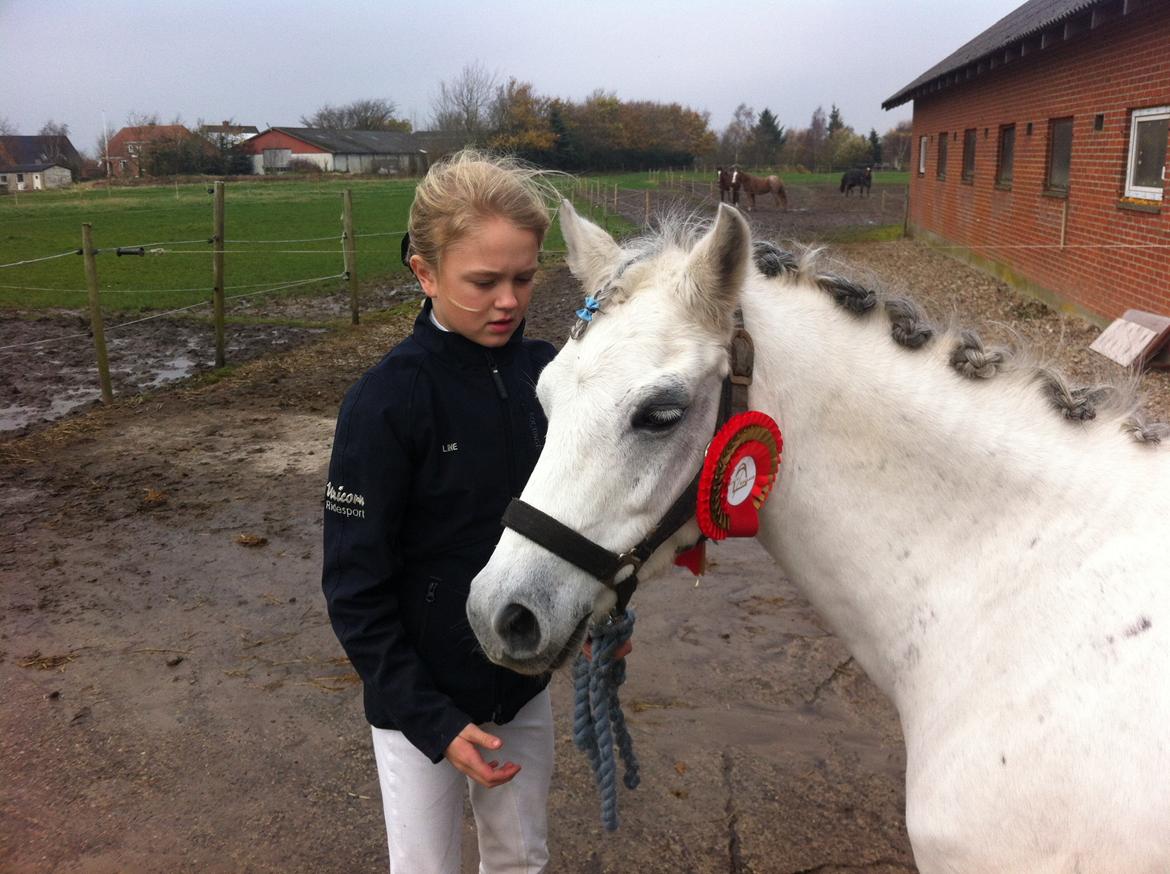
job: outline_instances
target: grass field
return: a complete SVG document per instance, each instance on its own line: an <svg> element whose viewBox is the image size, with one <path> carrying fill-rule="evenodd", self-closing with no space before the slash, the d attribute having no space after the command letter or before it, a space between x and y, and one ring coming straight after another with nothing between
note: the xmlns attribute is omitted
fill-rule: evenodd
<svg viewBox="0 0 1170 874"><path fill-rule="evenodd" d="M75 253L80 247L82 222L92 224L103 309L132 311L173 309L208 300L212 286L212 199L210 182L129 187L77 186L72 189L0 196L0 306L32 310L54 307L83 308L87 301L83 259ZM341 192L352 189L358 276L362 284L403 277L399 247L416 181L325 177L309 180L229 182L226 186L225 288L228 296L253 294L293 283L275 294L310 294L337 290L344 267L341 250ZM658 173L605 174L585 179L625 189L658 189L674 179L708 182L710 173ZM577 199L578 209L619 236L635 229L628 222ZM835 183L840 174L782 174L787 185ZM555 222L544 247L554 257L565 246ZM876 173L874 185L906 183L908 173ZM146 256L116 256L116 248L146 246Z"/></svg>

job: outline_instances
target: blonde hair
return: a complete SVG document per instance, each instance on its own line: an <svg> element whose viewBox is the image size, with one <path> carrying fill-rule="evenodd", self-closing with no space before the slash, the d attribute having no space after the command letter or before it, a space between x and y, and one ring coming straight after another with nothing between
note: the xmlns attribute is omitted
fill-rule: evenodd
<svg viewBox="0 0 1170 874"><path fill-rule="evenodd" d="M410 245L408 255L415 254L436 269L446 248L477 228L483 221L497 216L506 218L518 227L535 233L538 245L542 244L551 222L547 203L555 197L555 190L547 178L547 172L509 156L495 155L466 148L434 164L417 187L409 215L408 230Z"/></svg>

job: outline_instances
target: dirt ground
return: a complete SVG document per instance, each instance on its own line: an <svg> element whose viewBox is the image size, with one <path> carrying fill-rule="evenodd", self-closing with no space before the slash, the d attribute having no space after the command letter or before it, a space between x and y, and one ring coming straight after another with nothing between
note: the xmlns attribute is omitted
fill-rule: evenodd
<svg viewBox="0 0 1170 874"><path fill-rule="evenodd" d="M339 330L243 365L222 380L196 380L79 414L0 442L0 840L0 870L18 872L345 872L385 870L384 834L375 771L357 686L328 625L319 586L321 494L337 406L346 387L408 329L417 306L409 289L384 297L388 310L356 330ZM568 677L553 679L558 739L551 826L552 872L720 872L772 874L914 871L902 814L904 753L895 713L796 591L754 542L735 542L713 549L714 569L697 587L683 572L644 585L635 598L638 620L623 700L642 768L642 786L620 794L620 831L603 833L592 776L570 740ZM1019 298L994 281L910 241L835 247L824 256L841 272L909 292L937 314L990 325L989 334L1016 335L1086 380L1109 368L1085 350L1096 329ZM562 267L545 273L529 321L530 334L563 340L580 292ZM811 238L818 230L816 211L780 213L761 205L751 219L758 235ZM1167 418L1168 378L1157 373L1147 381L1157 418ZM464 870L475 871L473 834L468 824Z"/></svg>

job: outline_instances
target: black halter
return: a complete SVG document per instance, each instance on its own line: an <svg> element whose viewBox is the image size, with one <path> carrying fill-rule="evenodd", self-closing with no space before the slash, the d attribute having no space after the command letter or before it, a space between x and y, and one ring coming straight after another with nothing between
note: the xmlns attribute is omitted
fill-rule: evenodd
<svg viewBox="0 0 1170 874"><path fill-rule="evenodd" d="M590 574L617 594L616 615L622 615L637 586L637 573L650 556L696 514L701 464L700 469L647 536L631 549L619 554L604 548L540 510L515 497L502 517L503 524L568 562ZM749 334L742 328L742 315L736 311L737 328L730 345L731 374L723 380L717 421L714 433L718 432L733 414L747 410L747 392L754 364L754 347Z"/></svg>

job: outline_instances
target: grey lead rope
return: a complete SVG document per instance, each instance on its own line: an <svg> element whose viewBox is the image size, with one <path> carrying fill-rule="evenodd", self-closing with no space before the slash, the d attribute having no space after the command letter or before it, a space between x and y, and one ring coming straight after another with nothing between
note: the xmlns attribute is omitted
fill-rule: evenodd
<svg viewBox="0 0 1170 874"><path fill-rule="evenodd" d="M627 610L619 620L611 618L601 625L590 624L592 660L586 659L583 653L578 655L573 667L575 702L573 732L575 745L585 753L595 774L601 798L601 818L606 831L615 831L618 825L617 808L615 745L625 766L624 785L631 790L639 785L638 764L618 696L618 687L624 682L626 670L624 659L614 659L614 653L631 636L635 617L633 610Z"/></svg>

